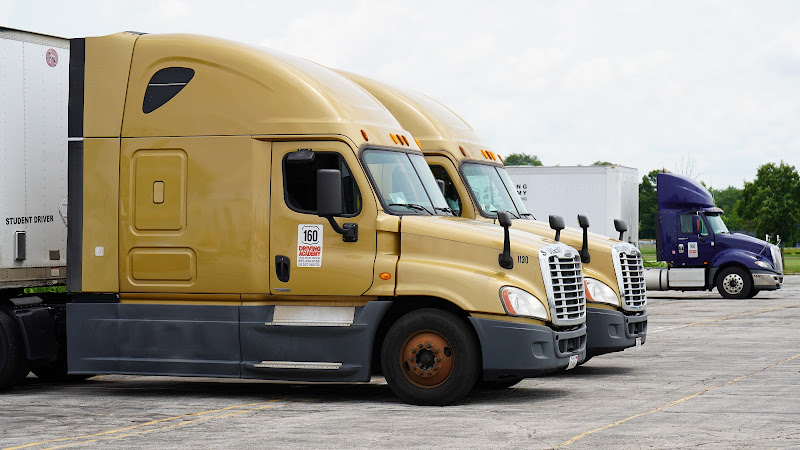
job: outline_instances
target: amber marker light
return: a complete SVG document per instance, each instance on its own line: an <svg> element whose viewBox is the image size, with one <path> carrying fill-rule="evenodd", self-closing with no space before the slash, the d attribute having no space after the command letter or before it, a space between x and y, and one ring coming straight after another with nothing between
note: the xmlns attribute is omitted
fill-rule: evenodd
<svg viewBox="0 0 800 450"><path fill-rule="evenodd" d="M390 133L390 136L394 143L397 144L398 142L398 140L396 136L394 135L396 134Z"/></svg>
<svg viewBox="0 0 800 450"><path fill-rule="evenodd" d="M505 163L504 162L501 156L498 153L497 157L500 161L501 163Z"/></svg>
<svg viewBox="0 0 800 450"><path fill-rule="evenodd" d="M367 135L366 131L362 129L361 132L362 135L365 140L365 141L369 141L368 135Z"/></svg>
<svg viewBox="0 0 800 450"><path fill-rule="evenodd" d="M465 149L461 146L459 146L459 148L463 156L466 156L467 155Z"/></svg>
<svg viewBox="0 0 800 450"><path fill-rule="evenodd" d="M481 149L481 154L485 157L483 158L488 159L488 156L485 150Z"/></svg>
<svg viewBox="0 0 800 450"><path fill-rule="evenodd" d="M421 150L421 145L417 139L415 137L414 140L419 149Z"/></svg>
<svg viewBox="0 0 800 450"><path fill-rule="evenodd" d="M405 135L402 135L402 138L406 146L410 146L409 142Z"/></svg>
<svg viewBox="0 0 800 450"><path fill-rule="evenodd" d="M388 280L391 279L391 274L386 272L384 272L379 275L380 279L384 280Z"/></svg>

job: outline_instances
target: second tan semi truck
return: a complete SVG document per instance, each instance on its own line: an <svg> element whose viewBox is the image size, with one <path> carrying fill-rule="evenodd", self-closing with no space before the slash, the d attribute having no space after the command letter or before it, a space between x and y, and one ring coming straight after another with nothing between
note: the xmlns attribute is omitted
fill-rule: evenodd
<svg viewBox="0 0 800 450"><path fill-rule="evenodd" d="M499 213L500 226L453 216L411 134L376 100L356 84L312 62L267 50L202 36L123 33L108 36L76 39L70 41L68 178L67 295L0 295L0 390L14 385L32 369L43 378L105 374L204 376L309 381L368 382L372 374L382 373L393 392L408 403L445 405L465 396L478 381L499 383L573 366L586 358L586 312L580 254L568 245L515 230L508 215Z"/></svg>
<svg viewBox="0 0 800 450"><path fill-rule="evenodd" d="M450 109L426 96L409 90L393 88L377 81L346 72L339 72L365 88L387 107L404 128L410 131L415 137L437 179L444 183L444 193L450 208L460 217L495 222L498 211L509 211L515 219L514 228L542 236L554 237L552 226L536 220L527 212L499 157L492 152L468 124ZM583 230L566 228L559 232L561 242L581 249L585 279L587 306L587 358L640 345L645 342L647 325L646 298L642 257L636 246L587 231L588 219L584 217L579 219L585 226Z"/></svg>

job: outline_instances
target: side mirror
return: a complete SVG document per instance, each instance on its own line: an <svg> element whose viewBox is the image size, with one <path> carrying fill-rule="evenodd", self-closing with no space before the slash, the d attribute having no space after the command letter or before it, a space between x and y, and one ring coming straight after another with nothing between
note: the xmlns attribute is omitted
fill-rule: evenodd
<svg viewBox="0 0 800 450"><path fill-rule="evenodd" d="M444 180L440 179L436 179L437 184L442 194L445 195L446 186Z"/></svg>
<svg viewBox="0 0 800 450"><path fill-rule="evenodd" d="M580 228L584 229L588 229L590 225L588 218L584 215L579 214L577 217L578 219L578 223Z"/></svg>
<svg viewBox="0 0 800 450"><path fill-rule="evenodd" d="M315 153L310 149L299 149L286 155L286 162L290 164L307 164L313 162L315 158Z"/></svg>
<svg viewBox="0 0 800 450"><path fill-rule="evenodd" d="M692 216L692 230L693 234L700 234L702 230L700 219L699 215L696 215Z"/></svg>
<svg viewBox="0 0 800 450"><path fill-rule="evenodd" d="M319 169L317 172L317 214L321 217L327 218L334 231L343 235L343 242L356 242L358 239L358 232L357 223L345 223L344 228L340 227L333 217L343 215L342 194L342 181L340 169Z"/></svg>
<svg viewBox="0 0 800 450"><path fill-rule="evenodd" d="M499 225L505 228L507 228L511 226L512 225L512 221L511 216L507 211L498 211L497 214L498 221Z"/></svg>
<svg viewBox="0 0 800 450"><path fill-rule="evenodd" d="M498 257L498 262L500 266L506 269L513 269L513 260L510 254L510 241L509 228L512 223L511 215L506 211L497 211L497 215L498 223L504 228L504 237L503 252Z"/></svg>
<svg viewBox="0 0 800 450"><path fill-rule="evenodd" d="M623 239L623 234L628 230L627 225L625 221L619 219L615 219L614 222L615 230L620 233L619 236L619 240L622 241Z"/></svg>
<svg viewBox="0 0 800 450"><path fill-rule="evenodd" d="M321 169L317 171L317 212L318 216L325 217L339 216L343 214L341 172L337 169Z"/></svg>
<svg viewBox="0 0 800 450"><path fill-rule="evenodd" d="M583 231L582 238L582 245L581 249L579 253L580 254L582 263L590 263L590 254L588 250L588 234L589 222L588 218L584 215L579 215L577 216L580 229L581 227Z"/></svg>
<svg viewBox="0 0 800 450"><path fill-rule="evenodd" d="M560 233L565 227L565 225L563 217L556 215L549 215L549 224L552 229L556 231L555 238L556 242L560 240Z"/></svg>

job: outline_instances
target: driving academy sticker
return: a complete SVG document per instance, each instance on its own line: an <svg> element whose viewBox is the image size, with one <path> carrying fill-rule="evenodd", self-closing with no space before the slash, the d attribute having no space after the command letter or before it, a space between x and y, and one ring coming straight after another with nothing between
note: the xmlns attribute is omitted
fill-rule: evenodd
<svg viewBox="0 0 800 450"><path fill-rule="evenodd" d="M318 224L300 224L298 227L297 267L321 267L323 242L323 226Z"/></svg>

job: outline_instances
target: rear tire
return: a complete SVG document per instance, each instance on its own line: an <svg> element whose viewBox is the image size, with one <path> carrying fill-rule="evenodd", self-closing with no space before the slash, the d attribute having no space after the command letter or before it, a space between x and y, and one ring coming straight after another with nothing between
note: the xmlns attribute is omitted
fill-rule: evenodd
<svg viewBox="0 0 800 450"><path fill-rule="evenodd" d="M436 309L423 309L406 314L394 323L388 331L382 347L381 360L384 377L392 391L405 402L417 405L448 405L464 397L475 385L479 376L480 364L477 340L466 322L453 313Z"/></svg>
<svg viewBox="0 0 800 450"><path fill-rule="evenodd" d="M728 267L719 274L717 280L717 287L718 291L724 298L733 299L741 299L745 298L751 290L753 286L752 278L747 271L738 267Z"/></svg>
<svg viewBox="0 0 800 450"><path fill-rule="evenodd" d="M24 380L28 373L28 367L22 340L18 325L14 319L6 310L0 309L0 391L9 389Z"/></svg>

